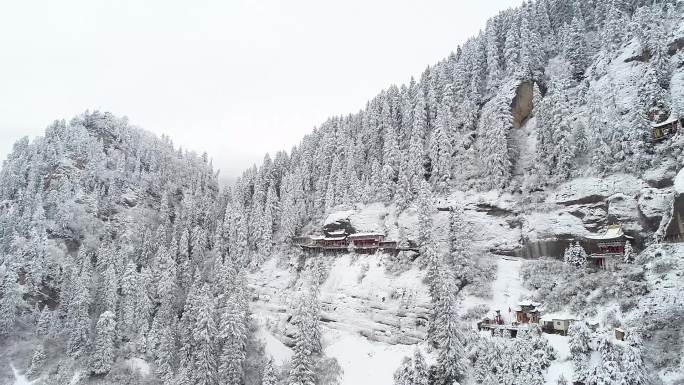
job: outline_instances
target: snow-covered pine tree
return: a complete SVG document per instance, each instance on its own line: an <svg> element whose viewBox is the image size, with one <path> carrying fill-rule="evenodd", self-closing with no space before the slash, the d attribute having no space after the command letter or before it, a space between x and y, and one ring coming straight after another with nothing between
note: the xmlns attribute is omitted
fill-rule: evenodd
<svg viewBox="0 0 684 385"><path fill-rule="evenodd" d="M402 167L399 172L399 177L397 185L397 189L395 193L395 201L397 205L400 209L404 209L408 207L413 198L413 193L411 187L410 177L406 168L407 167Z"/></svg>
<svg viewBox="0 0 684 385"><path fill-rule="evenodd" d="M168 320L157 329L156 336L159 342L155 353L156 356L154 361L156 366L156 372L160 379L165 382L169 382L173 377L176 370L177 346L176 331L175 329L176 323L167 316L160 316ZM160 312L167 311L160 308Z"/></svg>
<svg viewBox="0 0 684 385"><path fill-rule="evenodd" d="M265 363L262 375L262 380L261 385L278 385L278 379L275 367L273 366L275 365L272 359L270 359Z"/></svg>
<svg viewBox="0 0 684 385"><path fill-rule="evenodd" d="M432 235L433 227L432 217L434 209L430 187L426 181L423 181L420 186L420 190L416 205L417 205L418 225L418 233L417 242L419 247L423 250L434 241Z"/></svg>
<svg viewBox="0 0 684 385"><path fill-rule="evenodd" d="M623 41L624 35L624 29L627 24L623 13L623 9L617 4L622 0L612 0L607 8L607 11L602 31L601 42L604 50L608 52L613 52L619 48Z"/></svg>
<svg viewBox="0 0 684 385"><path fill-rule="evenodd" d="M403 177L405 181L400 178L400 184L407 183L406 196L403 198L409 201L413 201L420 189L421 184L424 180L424 169L423 165L424 155L424 150L423 139L420 135L419 130L413 130L411 136L408 151L407 159L405 163L406 167L404 169L405 174ZM405 188L401 184L400 189Z"/></svg>
<svg viewBox="0 0 684 385"><path fill-rule="evenodd" d="M504 97L496 96L483 106L478 126L478 131L483 133L479 141L480 171L483 177L482 182L484 189L495 189L504 187L510 179L512 165L509 157L508 138L509 131L512 127L513 120L508 103Z"/></svg>
<svg viewBox="0 0 684 385"><path fill-rule="evenodd" d="M566 249L564 253L564 263L577 267L581 267L586 265L587 260L587 256L586 252L579 242L575 242L570 244Z"/></svg>
<svg viewBox="0 0 684 385"><path fill-rule="evenodd" d="M564 55L570 63L572 67L571 71L572 75L575 79L581 79L583 76L587 66L588 60L587 56L588 56L586 40L586 28L581 16L576 15L572 20L569 27L569 34L566 38L566 45L564 49Z"/></svg>
<svg viewBox="0 0 684 385"><path fill-rule="evenodd" d="M223 341L223 345L221 353L219 357L218 376L220 385L228 385L240 383L243 377L243 362L245 358L245 349L247 334L244 310L240 306L242 302L237 296L242 295L236 290L233 296L228 297L221 311L219 326L219 338Z"/></svg>
<svg viewBox="0 0 684 385"><path fill-rule="evenodd" d="M534 13L532 5L526 6L521 18L520 31L520 39L521 43L520 52L520 67L522 76L526 79L535 79L541 75L541 71L546 60L545 54L541 38L534 23Z"/></svg>
<svg viewBox="0 0 684 385"><path fill-rule="evenodd" d="M601 360L600 365L595 366L595 370L587 375L586 382L588 385L619 384L621 380L622 375L617 361L618 357L616 355L615 348L605 335L603 336L599 342L599 350L601 354Z"/></svg>
<svg viewBox="0 0 684 385"><path fill-rule="evenodd" d="M429 385L429 372L427 364L423 355L417 347L414 351L413 362L413 380L412 385Z"/></svg>
<svg viewBox="0 0 684 385"><path fill-rule="evenodd" d="M404 357L400 365L394 373L393 377L394 381L394 385L413 385L415 377L413 362L410 357Z"/></svg>
<svg viewBox="0 0 684 385"><path fill-rule="evenodd" d="M573 382L583 382L586 378L589 361L589 356L590 350L589 345L590 335L590 331L585 321L578 321L571 324L568 331L570 352L574 370L574 375Z"/></svg>
<svg viewBox="0 0 684 385"><path fill-rule="evenodd" d="M623 350L621 362L622 366L621 375L622 380L620 385L644 385L649 383L648 372L642 357L643 344L641 339L638 335L636 331L631 331L626 338L626 345Z"/></svg>
<svg viewBox="0 0 684 385"><path fill-rule="evenodd" d="M315 290L311 290L306 294L302 294L298 301L297 307L293 316L293 322L296 328L295 337L295 345L293 349L293 356L291 362L291 367L288 379L288 385L314 385L315 372L314 371L321 353L321 343L320 338L318 301Z"/></svg>
<svg viewBox="0 0 684 385"><path fill-rule="evenodd" d="M478 383L485 383L485 379L488 377L492 377L489 381L495 380L493 373L497 363L496 361L497 355L495 349L495 345L491 339L477 338L470 347L467 357L472 364L471 378Z"/></svg>
<svg viewBox="0 0 684 385"><path fill-rule="evenodd" d="M117 305L119 297L118 292L119 286L116 271L113 263L110 263L105 270L103 275L101 276L102 298L101 297L103 310L116 313L117 309Z"/></svg>
<svg viewBox="0 0 684 385"><path fill-rule="evenodd" d="M28 377L32 377L37 375L42 371L47 357L46 356L44 346L41 342L35 349L33 353L27 374Z"/></svg>
<svg viewBox="0 0 684 385"><path fill-rule="evenodd" d="M191 335L193 343L195 347L192 357L194 371L192 373L195 383L199 385L217 385L217 362L215 340L217 334L217 330L214 318L214 301L207 284L203 284L197 294L198 306L196 310L197 312Z"/></svg>
<svg viewBox="0 0 684 385"><path fill-rule="evenodd" d="M462 380L466 370L464 356L464 348L463 344L464 338L458 320L456 300L456 296L458 292L457 288L453 285L454 280L453 276L448 268L442 267L438 278L439 284L437 302L432 304L436 309L436 320L437 326L435 332L438 350L437 361L435 368L435 383L438 385L450 385Z"/></svg>
<svg viewBox="0 0 684 385"><path fill-rule="evenodd" d="M89 311L91 299L90 288L90 262L85 260L81 275L73 280L73 287L71 291L72 296L69 303L66 304L67 308L67 316L65 328L68 335L67 348L67 352L74 357L80 356L84 352L89 340L90 320Z"/></svg>
<svg viewBox="0 0 684 385"><path fill-rule="evenodd" d="M534 14L534 21L533 25L537 27L537 31L541 37L542 41L542 47L547 56L550 57L555 53L557 49L556 45L557 37L555 31L552 27L548 9L548 1L542 0L533 2Z"/></svg>
<svg viewBox="0 0 684 385"><path fill-rule="evenodd" d="M121 279L121 307L118 313L119 317L117 322L117 326L119 329L119 334L123 336L127 336L137 331L136 324L136 318L145 315L136 313L137 299L137 293L139 282L135 264L131 261L129 261L125 268L124 274Z"/></svg>
<svg viewBox="0 0 684 385"><path fill-rule="evenodd" d="M672 76L669 90L670 92L671 107L672 109L671 114L674 116L684 117L684 72L679 71Z"/></svg>
<svg viewBox="0 0 684 385"><path fill-rule="evenodd" d="M509 75L513 74L518 70L520 54L520 42L518 18L516 16L506 31L503 53L506 73Z"/></svg>
<svg viewBox="0 0 684 385"><path fill-rule="evenodd" d="M23 294L23 290L18 281L18 276L14 270L4 265L0 266L0 277L2 285L0 288L0 335L8 335L12 330L19 314L25 305L22 298Z"/></svg>
<svg viewBox="0 0 684 385"><path fill-rule="evenodd" d="M635 254L630 241L626 241L625 246L623 259L625 263L630 263L634 261L635 255Z"/></svg>
<svg viewBox="0 0 684 385"><path fill-rule="evenodd" d="M586 154L588 147L588 141L586 133L586 129L583 123L578 122L573 125L572 131L572 135L574 147L574 158L579 160L580 159L586 158Z"/></svg>
<svg viewBox="0 0 684 385"><path fill-rule="evenodd" d="M473 262L473 256L471 251L472 235L470 227L464 222L464 211L462 205L456 205L451 208L450 215L449 237L450 241L450 248L449 261L457 280L457 285L461 287L472 282L475 274Z"/></svg>
<svg viewBox="0 0 684 385"><path fill-rule="evenodd" d="M48 306L44 306L40 312L36 325L36 334L43 336L49 336L52 332L54 319L53 312L49 310Z"/></svg>
<svg viewBox="0 0 684 385"><path fill-rule="evenodd" d="M94 346L90 359L90 363L89 367L91 372L95 374L105 374L110 371L114 361L115 337L116 321L115 314L111 311L105 311L100 316L96 325L96 332Z"/></svg>
<svg viewBox="0 0 684 385"><path fill-rule="evenodd" d="M452 130L450 126L449 113L446 106L442 106L437 113L436 123L430 139L430 158L432 167L431 172L432 182L435 187L436 191L446 192L450 184L452 171L451 170L452 166L451 162L452 150L450 134Z"/></svg>
<svg viewBox="0 0 684 385"><path fill-rule="evenodd" d="M277 197L275 189L273 186L269 186L266 198L263 217L262 218L262 237L259 250L264 259L270 255L273 244L273 240L274 224L277 213Z"/></svg>
<svg viewBox="0 0 684 385"><path fill-rule="evenodd" d="M497 27L497 19L489 19L485 31L485 36L486 42L485 46L486 52L487 74L485 82L487 94L493 93L501 80L502 73L499 50L499 41Z"/></svg>
<svg viewBox="0 0 684 385"><path fill-rule="evenodd" d="M156 289L156 299L159 304L167 301L173 301L176 295L176 279L177 275L176 268L176 264L174 261L174 257L176 253L176 245L172 244L171 249L164 246L160 247L156 254L152 272Z"/></svg>
<svg viewBox="0 0 684 385"><path fill-rule="evenodd" d="M400 156L398 140L398 134L391 119L389 104L387 102L383 109L383 126L384 130L383 145L383 161L382 174L381 199L386 202L391 201L394 196L398 176L400 160Z"/></svg>

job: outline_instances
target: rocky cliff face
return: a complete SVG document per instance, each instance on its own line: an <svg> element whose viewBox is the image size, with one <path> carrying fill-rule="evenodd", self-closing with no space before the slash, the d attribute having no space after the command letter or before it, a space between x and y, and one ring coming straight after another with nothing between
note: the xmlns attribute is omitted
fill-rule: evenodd
<svg viewBox="0 0 684 385"><path fill-rule="evenodd" d="M465 206L465 218L472 231L474 249L478 257L489 255L513 255L525 258L560 257L570 241L601 230L607 224L620 223L627 232L637 238L637 249L658 229L671 210L675 192L671 182L668 187L655 187L643 179L616 173L605 178L577 178L554 189L534 197L495 192L481 193L455 192L435 202L438 208L461 204ZM291 302L305 277L294 265L310 269L316 259L321 259L327 275L321 287L322 321L325 328L361 335L371 340L394 344L413 344L423 340L426 333L426 323L430 304L419 261L406 261L402 274L390 272L396 262L386 255L345 255L338 256L303 256L294 264L285 256L275 256L250 277L254 294L253 309L259 321L283 342L290 345L292 334L290 324ZM394 206L372 204L344 208L340 213L358 231L382 231L392 240L401 237L416 239L415 209L411 208L398 215ZM433 217L435 238L445 251L448 239L448 212L436 210ZM309 228L321 228L325 221L312 223Z"/></svg>
<svg viewBox="0 0 684 385"><path fill-rule="evenodd" d="M513 118L513 129L519 129L531 114L533 109L533 86L532 82L522 82L517 88L511 104L511 110Z"/></svg>
<svg viewBox="0 0 684 385"><path fill-rule="evenodd" d="M669 220L665 229L664 235L666 239L671 241L684 239L684 169L681 169L674 180L673 192L674 194L673 198L672 209L669 216Z"/></svg>
<svg viewBox="0 0 684 385"><path fill-rule="evenodd" d="M370 340L394 344L413 344L422 341L426 334L426 324L430 301L425 286L422 282L423 274L415 264L406 271L396 274L386 271L386 255L347 255L332 257L313 256L310 258L322 258L328 271L327 278L320 288L320 297L322 309L322 321L324 328L353 333L366 337ZM292 301L304 278L284 265L278 266L277 259L272 259L250 278L254 292L252 309L262 325L266 327L287 345L291 345L292 331L289 323Z"/></svg>

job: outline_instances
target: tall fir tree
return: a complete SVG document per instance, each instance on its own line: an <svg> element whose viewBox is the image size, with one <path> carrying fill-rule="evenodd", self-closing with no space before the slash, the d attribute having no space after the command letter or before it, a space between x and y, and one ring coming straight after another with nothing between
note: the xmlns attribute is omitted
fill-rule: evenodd
<svg viewBox="0 0 684 385"><path fill-rule="evenodd" d="M114 361L115 337L116 321L115 314L111 311L106 311L100 315L96 325L96 333L94 346L92 355L90 357L90 369L93 374L103 374L108 373L111 369Z"/></svg>

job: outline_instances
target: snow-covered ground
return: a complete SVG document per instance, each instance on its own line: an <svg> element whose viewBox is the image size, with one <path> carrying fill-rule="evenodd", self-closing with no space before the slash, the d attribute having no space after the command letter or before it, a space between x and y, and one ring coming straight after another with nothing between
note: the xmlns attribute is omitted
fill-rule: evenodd
<svg viewBox="0 0 684 385"><path fill-rule="evenodd" d="M352 332L336 330L322 326L324 352L327 356L336 358L343 372L340 385L355 385L362 384L393 385L393 375L405 356L412 356L417 345L388 344L371 340ZM264 343L267 354L271 356L277 365L281 365L291 359L292 351L268 331L262 328L258 333L258 338Z"/></svg>
<svg viewBox="0 0 684 385"><path fill-rule="evenodd" d="M132 370L137 371L144 377L148 376L151 372L150 364L142 358L135 357L127 360L126 361L127 364Z"/></svg>
<svg viewBox="0 0 684 385"><path fill-rule="evenodd" d="M678 173L674 181L674 190L679 194L684 194L684 168L682 168Z"/></svg>
<svg viewBox="0 0 684 385"><path fill-rule="evenodd" d="M556 360L552 361L548 369L546 376L546 385L555 385L561 374L569 383L572 379L574 372L572 362L570 359L570 351L568 343L568 338L569 337L555 334L544 334L544 336L552 347L556 350L557 355Z"/></svg>
<svg viewBox="0 0 684 385"><path fill-rule="evenodd" d="M279 340L269 331L262 327L257 333L257 338L264 343L267 354L270 355L273 360L277 365L281 365L290 360L293 353L291 349L286 346Z"/></svg>
<svg viewBox="0 0 684 385"><path fill-rule="evenodd" d="M393 385L393 374L399 366L405 356L412 356L416 345L393 345L372 341L356 334L328 329L324 334L325 352L327 356L335 357L343 370L343 376L340 385L358 385L362 384Z"/></svg>
<svg viewBox="0 0 684 385"><path fill-rule="evenodd" d="M12 370L14 375L15 379L14 385L30 385L34 383L36 381L30 381L22 374L20 374L13 364L10 364Z"/></svg>
<svg viewBox="0 0 684 385"><path fill-rule="evenodd" d="M513 319L514 315L514 311L519 301L529 294L529 290L523 287L520 277L520 269L522 265L522 260L510 257L502 257L497 260L497 269L496 278L492 285L492 294L491 298L483 298L466 294L462 298L462 308L466 310L477 305L484 304L488 306L491 312L500 310L505 322L510 323Z"/></svg>

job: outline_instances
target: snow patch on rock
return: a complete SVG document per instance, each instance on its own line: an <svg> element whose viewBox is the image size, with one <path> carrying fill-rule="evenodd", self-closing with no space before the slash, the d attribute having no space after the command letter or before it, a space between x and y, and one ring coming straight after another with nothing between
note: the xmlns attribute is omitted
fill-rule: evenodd
<svg viewBox="0 0 684 385"><path fill-rule="evenodd" d="M559 204L590 203L605 199L615 194L620 193L632 196L636 196L641 189L648 187L646 183L638 178L631 175L623 174L613 174L604 178L594 177L577 178L560 185L554 194L550 195L548 201Z"/></svg>
<svg viewBox="0 0 684 385"><path fill-rule="evenodd" d="M20 373L13 364L10 364L11 369L12 369L15 380L14 385L30 385L36 382L38 380L30 381L28 380L25 375L21 374Z"/></svg>
<svg viewBox="0 0 684 385"><path fill-rule="evenodd" d="M368 255L363 254L359 255L345 254L334 258L326 281L320 286L320 297L323 323L327 328L362 335L372 340L393 344L412 344L424 340L426 331L426 323L430 302L426 287L422 282L424 273L415 265L407 271L397 275L387 272L385 261L386 256L382 254ZM289 316L295 284L289 272L278 266L275 258L266 262L259 271L250 276L251 286L254 290L252 309L258 321L274 334L278 339L286 344L290 342L290 334Z"/></svg>
<svg viewBox="0 0 684 385"><path fill-rule="evenodd" d="M555 334L543 334L543 335L554 349L557 354L556 360L552 361L547 371L545 378L547 385L556 385L558 379L562 374L566 380L571 381L574 374L573 364L570 358L570 351L568 341L568 337Z"/></svg>
<svg viewBox="0 0 684 385"><path fill-rule="evenodd" d="M334 212L328 215L324 221L322 226L333 224L340 221L349 220L350 216L356 212L353 210L345 210L347 211L342 211Z"/></svg>
<svg viewBox="0 0 684 385"><path fill-rule="evenodd" d="M323 337L327 345L324 350L326 355L337 359L343 370L343 374L340 385L357 385L361 384L390 385L394 384L393 375L404 357L413 355L415 345L393 345L371 341L364 337L351 333L332 330L326 330Z"/></svg>
<svg viewBox="0 0 684 385"><path fill-rule="evenodd" d="M256 333L256 338L264 343L266 352L272 357L275 364L282 365L290 360L293 354L292 350L275 337L274 335L262 326Z"/></svg>
<svg viewBox="0 0 684 385"><path fill-rule="evenodd" d="M677 174L674 180L674 189L677 194L684 194L684 168L682 168Z"/></svg>
<svg viewBox="0 0 684 385"><path fill-rule="evenodd" d="M150 366L148 362L141 358L134 357L130 359L126 360L126 363L132 370L137 371L144 377L148 376L151 372Z"/></svg>
<svg viewBox="0 0 684 385"><path fill-rule="evenodd" d="M463 292L461 305L464 311L482 304L487 305L491 313L499 309L506 324L514 321L514 310L517 306L519 301L529 294L529 290L523 287L522 281L520 277L520 271L522 264L522 260L515 258L504 257L497 260L497 267L496 278L492 284L492 294L491 298L484 298L470 295L466 292ZM507 311L510 307L511 312Z"/></svg>

